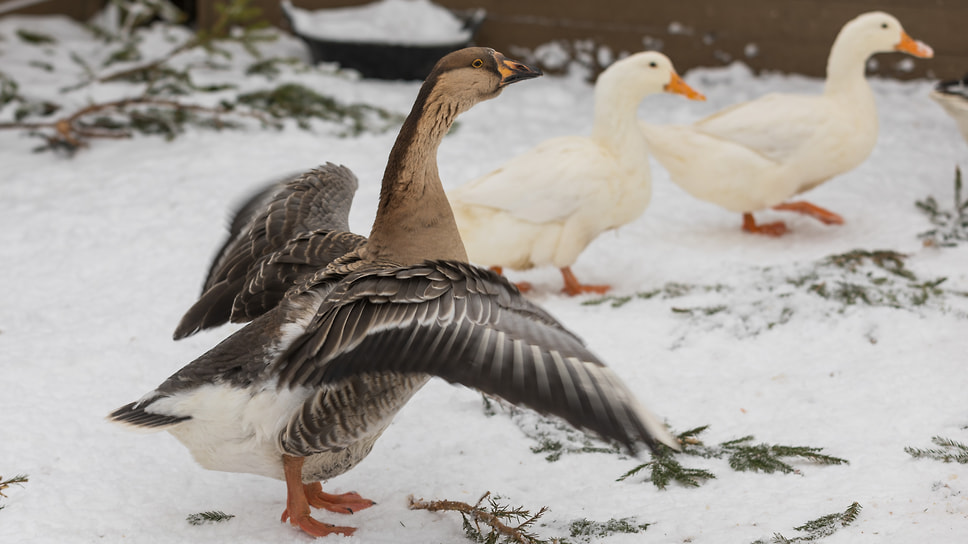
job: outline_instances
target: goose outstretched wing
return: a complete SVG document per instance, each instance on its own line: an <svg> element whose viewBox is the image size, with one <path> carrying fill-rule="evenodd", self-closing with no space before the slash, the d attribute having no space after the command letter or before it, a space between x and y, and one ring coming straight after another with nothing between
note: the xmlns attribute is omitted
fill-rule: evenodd
<svg viewBox="0 0 968 544"><path fill-rule="evenodd" d="M543 413L557 415L577 427L619 441L633 451L640 442L654 448L659 441L677 447L664 426L644 409L618 377L584 346L583 342L544 311L529 302L501 276L465 263L431 261L422 266L355 272L343 280L329 294L303 336L294 342L276 363L281 385L319 387L366 375L430 375L471 387Z"/></svg>

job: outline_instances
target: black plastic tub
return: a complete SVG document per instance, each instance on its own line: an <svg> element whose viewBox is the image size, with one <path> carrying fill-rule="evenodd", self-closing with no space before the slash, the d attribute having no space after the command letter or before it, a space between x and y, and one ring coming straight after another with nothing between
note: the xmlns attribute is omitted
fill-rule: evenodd
<svg viewBox="0 0 968 544"><path fill-rule="evenodd" d="M397 80L422 80L428 75L438 60L448 53L472 45L474 36L486 17L486 11L482 9L468 10L452 10L453 14L464 22L463 29L469 31L467 40L452 43L433 45L405 45L365 42L331 41L303 35L296 29L287 11L282 10L294 34L304 41L309 47L314 63L325 62L335 62L346 68L357 70L366 78Z"/></svg>

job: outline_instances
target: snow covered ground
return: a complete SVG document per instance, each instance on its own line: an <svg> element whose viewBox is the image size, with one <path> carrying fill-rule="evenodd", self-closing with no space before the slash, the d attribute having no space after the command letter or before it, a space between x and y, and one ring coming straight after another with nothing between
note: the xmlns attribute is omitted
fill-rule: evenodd
<svg viewBox="0 0 968 544"><path fill-rule="evenodd" d="M709 424L701 438L710 445L749 435L766 443L813 446L851 463L834 467L795 462L798 474L735 472L722 459L681 458L683 465L711 470L718 477L697 488L674 485L659 491L641 475L617 483L615 479L643 461L606 453L567 454L549 463L528 434L533 419L485 415L479 393L434 381L412 400L360 467L326 484L329 492L355 490L379 504L348 518L317 512L322 521L359 527L346 542L465 542L458 515L408 510L407 496L473 502L487 490L532 509L550 507L536 530L545 537L568 537L571 521L631 517L650 526L644 532L591 538L605 543L748 543L777 534L798 537L794 527L857 502L864 508L855 522L823 542L964 542L968 536L968 467L912 458L904 447L929 447L932 435L968 440L968 297L968 247L925 247L917 235L932 227L914 202L931 195L950 209L955 164L968 165L968 148L949 117L927 97L932 82L874 81L882 129L878 146L864 165L809 193L809 200L843 215L847 224L835 228L789 214L762 213L762 220L785 219L794 232L775 240L740 233L740 217L689 197L655 164L653 202L640 220L594 241L574 271L584 282L610 282L627 303L587 305L559 294L560 275L549 268L510 276L537 285L532 298L581 335L676 432ZM351 167L362 181L350 221L356 232L369 232L384 164L396 131L339 139L322 122L313 130L190 131L170 142L154 137L98 141L72 158L30 151L40 141L17 131L0 131L0 381L0 476L29 475L29 482L2 490L0 542L309 542L309 537L278 521L284 506L284 483L253 476L206 471L168 434L135 435L104 421L105 413L143 394L227 335L229 326L173 343L170 332L196 295L234 204L266 181L331 160ZM449 188L475 178L548 137L589 131L592 89L578 73L522 83L467 113L439 150L440 174ZM684 122L770 91L818 92L821 80L773 74L755 77L743 66L689 71L686 80L710 99L700 104L672 96L649 97L639 115L652 122ZM924 305L900 308L843 303L818 296L809 286L847 281L909 293L909 281L869 264L852 273L825 263L824 258L856 250L895 250L910 255L905 264L920 282L948 278ZM58 48L25 44L14 35L19 26L58 35L67 24L56 19L0 18L0 69L22 81L21 92L52 96L82 75ZM360 81L320 71L286 76L348 101L362 101L406 113L418 88L418 83ZM109 99L121 92L115 84L76 90L69 100ZM237 516L226 523L192 526L186 516L213 509ZM268 47L271 54L306 56L296 40L287 39ZM72 50L97 47L74 28ZM28 62L39 55L57 66L49 73ZM257 87L266 81L238 78L237 84ZM651 299L634 295L663 289Z"/></svg>

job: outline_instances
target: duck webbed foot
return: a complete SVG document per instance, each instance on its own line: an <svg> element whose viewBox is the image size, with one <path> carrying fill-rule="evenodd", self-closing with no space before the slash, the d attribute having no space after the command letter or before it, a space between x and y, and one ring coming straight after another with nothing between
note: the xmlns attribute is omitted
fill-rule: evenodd
<svg viewBox="0 0 968 544"><path fill-rule="evenodd" d="M358 493L352 492L340 494L329 494L322 491L322 486L318 481L311 484L304 484L304 489L308 504L312 507L324 509L337 513L350 514L374 505L374 501L361 497Z"/></svg>
<svg viewBox="0 0 968 544"><path fill-rule="evenodd" d="M579 282L569 267L563 267L560 270L564 280L564 287L562 291L570 296L575 296L581 294L589 293L604 294L612 287L608 285L587 285Z"/></svg>
<svg viewBox="0 0 968 544"><path fill-rule="evenodd" d="M321 537L336 533L348 536L354 534L355 528L332 525L315 520L310 514L310 501L307 495L307 489L316 489L312 484L303 485L301 480L304 458L283 455L284 472L287 486L287 506L281 517L282 522L288 521L308 534L317 537ZM358 495L351 493L343 495L333 495L323 494L330 498L342 499L346 495ZM338 510L327 508L331 510L346 513L348 509ZM322 495L321 484L318 490ZM318 501L318 497L314 496L314 500ZM359 497L360 501L366 500ZM347 513L352 513L352 509Z"/></svg>
<svg viewBox="0 0 968 544"><path fill-rule="evenodd" d="M781 204L774 206L773 209L778 210L792 211L813 217L825 224L832 225L839 225L844 224L844 220L840 215L805 201L796 201Z"/></svg>
<svg viewBox="0 0 968 544"><path fill-rule="evenodd" d="M752 213L744 213L742 230L750 233L778 237L787 233L788 229L783 221L779 221L770 223L760 224L756 223Z"/></svg>

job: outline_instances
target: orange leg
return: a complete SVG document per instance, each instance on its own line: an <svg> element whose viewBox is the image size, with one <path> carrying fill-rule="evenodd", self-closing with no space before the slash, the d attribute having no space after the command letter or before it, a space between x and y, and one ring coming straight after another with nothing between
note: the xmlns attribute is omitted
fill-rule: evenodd
<svg viewBox="0 0 968 544"><path fill-rule="evenodd" d="M792 211L804 214L814 218L828 225L832 224L839 225L844 224L844 219L839 215L823 208L817 206L805 201L796 201L781 204L774 206L773 209L780 210Z"/></svg>
<svg viewBox="0 0 968 544"><path fill-rule="evenodd" d="M302 483L302 468L305 458L283 455L284 472L287 486L287 507L282 516L282 521L289 520L292 525L315 537L321 537L336 533L349 536L353 534L356 528L335 526L317 521L310 516L310 504L307 498L306 487Z"/></svg>
<svg viewBox="0 0 968 544"><path fill-rule="evenodd" d="M514 284L518 289L522 293L527 293L532 289L532 285L528 282L519 282ZM488 268L499 275L503 275L503 268L500 266L492 266Z"/></svg>
<svg viewBox="0 0 968 544"><path fill-rule="evenodd" d="M743 213L743 224L742 229L747 232L776 237L784 235L788 230L785 224L781 221L757 225L752 213Z"/></svg>
<svg viewBox="0 0 968 544"><path fill-rule="evenodd" d="M563 292L571 296L587 293L592 293L603 294L610 289L610 285L586 285L579 282L569 267L563 267L560 270L564 280L564 287Z"/></svg>

